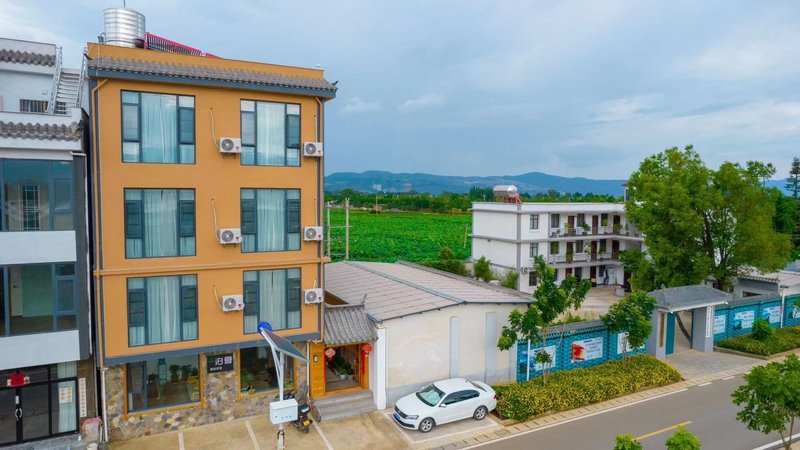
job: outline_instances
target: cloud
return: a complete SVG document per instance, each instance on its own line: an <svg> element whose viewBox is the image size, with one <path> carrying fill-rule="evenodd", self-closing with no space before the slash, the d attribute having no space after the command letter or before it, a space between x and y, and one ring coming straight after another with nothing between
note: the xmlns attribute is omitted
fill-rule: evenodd
<svg viewBox="0 0 800 450"><path fill-rule="evenodd" d="M653 107L658 96L636 96L638 97L623 98L604 103L599 108L593 120L595 122L614 122L627 120L641 113L651 109Z"/></svg>
<svg viewBox="0 0 800 450"><path fill-rule="evenodd" d="M373 101L371 102L360 99L360 97L351 97L340 111L340 113L346 115L350 115L375 112L380 111L382 108L378 101Z"/></svg>
<svg viewBox="0 0 800 450"><path fill-rule="evenodd" d="M400 112L407 113L432 108L439 107L444 105L444 97L438 94L427 94L420 97L407 100L400 104L398 108Z"/></svg>

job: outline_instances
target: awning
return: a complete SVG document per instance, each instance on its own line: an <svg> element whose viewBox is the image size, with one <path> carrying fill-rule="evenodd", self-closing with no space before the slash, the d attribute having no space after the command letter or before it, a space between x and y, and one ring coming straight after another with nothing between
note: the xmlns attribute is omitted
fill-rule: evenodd
<svg viewBox="0 0 800 450"><path fill-rule="evenodd" d="M706 285L691 285L685 286L658 289L648 294L657 300L656 306L658 310L669 312L674 312L712 306L725 304L732 300L732 295Z"/></svg>
<svg viewBox="0 0 800 450"><path fill-rule="evenodd" d="M368 319L364 305L325 305L324 330L324 341L326 345L344 345L365 342L374 340L377 336L374 328L374 324Z"/></svg>

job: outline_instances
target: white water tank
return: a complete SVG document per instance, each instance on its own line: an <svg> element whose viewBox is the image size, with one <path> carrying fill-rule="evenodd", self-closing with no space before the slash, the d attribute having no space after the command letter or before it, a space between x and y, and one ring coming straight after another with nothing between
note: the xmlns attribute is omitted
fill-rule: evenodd
<svg viewBox="0 0 800 450"><path fill-rule="evenodd" d="M143 47L145 36L145 19L144 15L134 10L126 8L108 8L104 10L104 44L126 47Z"/></svg>
<svg viewBox="0 0 800 450"><path fill-rule="evenodd" d="M517 187L513 185L498 185L493 188L493 192L495 199L501 200L504 199L515 199L519 197L519 193Z"/></svg>

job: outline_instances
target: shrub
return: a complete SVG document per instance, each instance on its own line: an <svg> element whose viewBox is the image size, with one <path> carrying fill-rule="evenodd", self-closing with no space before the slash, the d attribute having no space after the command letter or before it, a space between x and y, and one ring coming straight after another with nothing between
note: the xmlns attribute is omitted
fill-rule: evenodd
<svg viewBox="0 0 800 450"><path fill-rule="evenodd" d="M541 377L536 377L524 383L495 387L498 397L497 411L504 416L519 421L523 421L546 413L573 409L625 395L647 387L662 386L681 380L680 374L674 369L653 357L646 355L636 355L629 358L628 365L618 359L590 368L556 372L549 375L547 385L543 384Z"/></svg>
<svg viewBox="0 0 800 450"><path fill-rule="evenodd" d="M501 285L507 288L513 289L517 289L517 283L519 276L518 272L512 271L508 271L505 276L503 280L501 281Z"/></svg>
<svg viewBox="0 0 800 450"><path fill-rule="evenodd" d="M775 330L770 324L768 320L763 318L759 318L754 321L751 334L753 338L759 341L763 341L773 334Z"/></svg>
<svg viewBox="0 0 800 450"><path fill-rule="evenodd" d="M486 257L482 257L474 263L473 271L475 278L480 279L487 282L495 278L490 266L490 261L485 258Z"/></svg>
<svg viewBox="0 0 800 450"><path fill-rule="evenodd" d="M726 339L715 344L720 347L752 354L764 356L768 356L797 348L800 348L800 327L786 327L774 331L767 337L763 340L758 340L754 338L752 334Z"/></svg>
<svg viewBox="0 0 800 450"><path fill-rule="evenodd" d="M615 446L612 450L643 450L642 444L635 440L632 435L618 435L615 439Z"/></svg>
<svg viewBox="0 0 800 450"><path fill-rule="evenodd" d="M681 427L679 427L677 432L665 442L667 450L701 450L701 444L698 438L690 432Z"/></svg>

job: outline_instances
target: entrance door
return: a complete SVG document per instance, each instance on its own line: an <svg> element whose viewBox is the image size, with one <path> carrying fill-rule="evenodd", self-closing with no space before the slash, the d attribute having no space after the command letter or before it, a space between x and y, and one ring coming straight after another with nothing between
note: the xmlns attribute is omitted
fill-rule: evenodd
<svg viewBox="0 0 800 450"><path fill-rule="evenodd" d="M621 231L621 217L618 215L614 215L613 218L613 232L618 235Z"/></svg>
<svg viewBox="0 0 800 450"><path fill-rule="evenodd" d="M18 388L4 389L0 392L0 444L28 441L50 436L50 410L49 387L48 383L30 385Z"/></svg>
<svg viewBox="0 0 800 450"><path fill-rule="evenodd" d="M591 256L591 260L595 260L597 259L598 245L597 241L591 241L591 251L590 249Z"/></svg>
<svg viewBox="0 0 800 450"><path fill-rule="evenodd" d="M598 234L599 218L597 215L593 215L592 218L592 234L594 235Z"/></svg>
<svg viewBox="0 0 800 450"><path fill-rule="evenodd" d="M17 413L16 402L16 389L6 389L0 391L0 445L17 442L17 419L15 415Z"/></svg>
<svg viewBox="0 0 800 450"><path fill-rule="evenodd" d="M615 240L612 240L612 259L618 259L619 257L619 250L620 246L619 241Z"/></svg>

